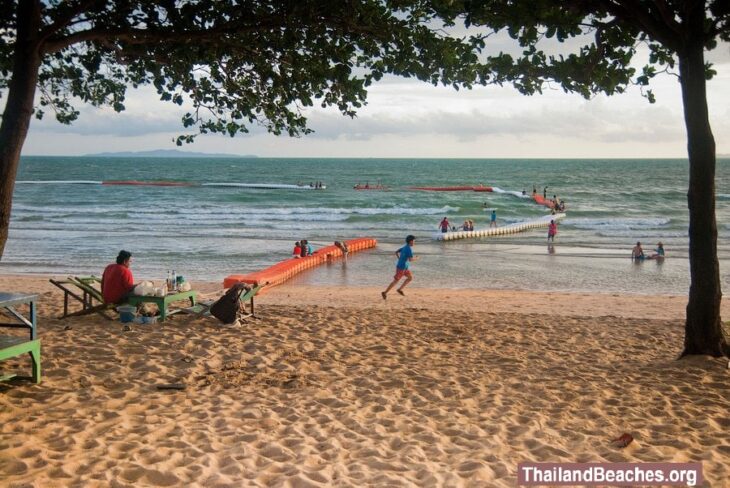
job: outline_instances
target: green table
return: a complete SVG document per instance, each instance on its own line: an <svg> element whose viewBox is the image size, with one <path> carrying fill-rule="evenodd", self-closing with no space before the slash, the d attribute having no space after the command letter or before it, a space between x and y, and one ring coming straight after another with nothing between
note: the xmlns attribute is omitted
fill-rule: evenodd
<svg viewBox="0 0 730 488"><path fill-rule="evenodd" d="M36 307L36 302L38 299L38 294L12 293L0 292L0 306L8 312L18 322L6 322L0 323L0 327L22 328L29 329L30 340L36 340L36 318L37 314ZM28 305L28 316L27 318L14 308L22 305Z"/></svg>
<svg viewBox="0 0 730 488"><path fill-rule="evenodd" d="M196 298L197 292L193 290L192 291L169 293L163 297L153 296L129 296L127 302L131 305L137 305L141 303L153 303L157 304L160 311L160 320L164 321L168 314L168 305L171 303L188 299L193 307L196 303Z"/></svg>

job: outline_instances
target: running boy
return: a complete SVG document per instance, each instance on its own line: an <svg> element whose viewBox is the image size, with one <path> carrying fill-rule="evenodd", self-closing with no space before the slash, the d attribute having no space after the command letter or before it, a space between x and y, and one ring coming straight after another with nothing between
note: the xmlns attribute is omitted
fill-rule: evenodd
<svg viewBox="0 0 730 488"><path fill-rule="evenodd" d="M418 257L414 257L412 248L414 245L415 237L409 234L406 238L406 245L399 249L395 253L398 258L395 275L393 280L381 294L383 299L387 299L387 294L405 275L406 279L400 287L395 291L404 296L403 289L412 281L413 277L411 272L409 269L410 262L416 260Z"/></svg>

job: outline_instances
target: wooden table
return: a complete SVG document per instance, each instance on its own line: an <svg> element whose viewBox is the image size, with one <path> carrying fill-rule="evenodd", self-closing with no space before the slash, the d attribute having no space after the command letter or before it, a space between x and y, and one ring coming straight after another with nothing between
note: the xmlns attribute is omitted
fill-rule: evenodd
<svg viewBox="0 0 730 488"><path fill-rule="evenodd" d="M196 298L197 292L193 290L189 290L191 291L170 293L162 297L156 296L129 296L127 302L131 305L137 305L141 303L153 303L157 304L160 311L160 320L164 321L168 314L168 305L171 303L184 300L189 299L192 307L196 304Z"/></svg>
<svg viewBox="0 0 730 488"><path fill-rule="evenodd" d="M0 327L19 328L29 329L30 341L18 336L0 336L0 360L18 356L25 353L29 353L32 361L32 380L36 383L41 382L41 358L40 351L41 341L36 339L37 330L36 325L37 311L35 306L39 296L34 294L10 293L0 292L0 307L9 313L18 322L6 322L0 323ZM19 312L16 307L28 304L28 318ZM0 380L10 379L16 376L15 374L0 375Z"/></svg>

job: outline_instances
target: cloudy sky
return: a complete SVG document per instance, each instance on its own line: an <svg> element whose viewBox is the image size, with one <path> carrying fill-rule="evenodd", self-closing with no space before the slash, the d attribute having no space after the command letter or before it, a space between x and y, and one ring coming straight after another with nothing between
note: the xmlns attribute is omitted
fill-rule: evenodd
<svg viewBox="0 0 730 488"><path fill-rule="evenodd" d="M195 144L184 146L183 150L269 157L319 157L552 158L686 157L686 143L679 84L675 76L661 75L651 84L658 102L650 105L636 88L630 88L628 93L612 97L598 96L588 101L575 94L565 94L557 88L548 90L542 95L525 97L510 87L489 86L459 91L399 78L387 78L369 90L368 102L355 119L344 117L335 110L311 109L307 114L315 133L301 138L271 135L258 131L232 138L221 135L200 136ZM109 109L96 109L79 105L82 117L71 126L63 126L50 117L42 121L33 120L23 155L76 155L112 151L135 151L176 148L171 139L184 132L179 118L187 109L159 101L154 91L148 88L128 91L125 111L118 114ZM730 154L730 48L726 43L708 55L719 74L708 83L708 101L712 126L719 154Z"/></svg>

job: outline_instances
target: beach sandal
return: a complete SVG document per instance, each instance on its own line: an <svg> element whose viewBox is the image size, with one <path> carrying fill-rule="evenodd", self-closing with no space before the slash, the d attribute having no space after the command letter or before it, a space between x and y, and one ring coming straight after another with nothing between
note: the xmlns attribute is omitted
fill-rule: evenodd
<svg viewBox="0 0 730 488"><path fill-rule="evenodd" d="M385 292L381 292L381 295L384 300L387 299L387 293Z"/></svg>
<svg viewBox="0 0 730 488"><path fill-rule="evenodd" d="M402 290L398 289L397 291L396 289L397 293L398 293L403 296L405 296L404 292Z"/></svg>
<svg viewBox="0 0 730 488"><path fill-rule="evenodd" d="M628 446L635 439L630 434L626 433L624 433L619 437L611 441L614 445L616 447L620 448L624 448Z"/></svg>

